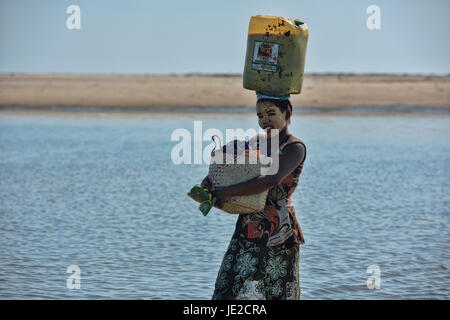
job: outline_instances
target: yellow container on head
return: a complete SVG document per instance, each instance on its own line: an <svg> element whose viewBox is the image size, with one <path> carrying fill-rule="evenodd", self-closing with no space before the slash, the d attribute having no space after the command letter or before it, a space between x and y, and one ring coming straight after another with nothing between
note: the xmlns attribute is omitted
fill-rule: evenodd
<svg viewBox="0 0 450 320"><path fill-rule="evenodd" d="M309 31L307 25L298 19L292 20L281 17L256 15L251 17L249 25L245 64L243 76L243 87L247 89L281 95L286 94L300 94L302 86L307 44Z"/></svg>

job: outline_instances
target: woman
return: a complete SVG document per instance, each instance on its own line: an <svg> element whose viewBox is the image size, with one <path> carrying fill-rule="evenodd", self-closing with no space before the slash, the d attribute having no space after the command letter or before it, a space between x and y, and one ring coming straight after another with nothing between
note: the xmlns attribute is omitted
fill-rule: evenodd
<svg viewBox="0 0 450 320"><path fill-rule="evenodd" d="M231 196L257 194L269 189L265 207L263 212L251 214L241 214L237 221L235 231L223 259L216 281L213 299L227 300L236 299L299 299L300 295L299 276L299 245L304 243L303 235L295 215L295 211L291 201L291 196L297 185L302 170L306 155L306 147L303 141L289 134L288 127L292 113L292 106L288 100L260 99L256 104L260 127L267 130L268 147L272 139L279 139L279 168L277 173L272 175L262 175L245 182L225 187L212 188L207 177L203 180L202 185L210 189L218 199L216 205L219 209ZM279 129L279 135L271 135L271 129Z"/></svg>

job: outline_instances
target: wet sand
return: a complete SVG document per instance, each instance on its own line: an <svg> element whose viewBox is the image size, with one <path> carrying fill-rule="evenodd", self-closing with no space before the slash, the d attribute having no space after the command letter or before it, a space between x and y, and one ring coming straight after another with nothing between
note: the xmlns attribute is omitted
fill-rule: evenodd
<svg viewBox="0 0 450 320"><path fill-rule="evenodd" d="M252 111L256 101L255 93L242 88L242 77L238 75L99 75L69 74L0 74L0 110L73 111L113 111L136 112L159 111L189 112L208 111ZM441 113L445 114L450 112L450 76L402 75L359 75L334 74L330 75L305 75L302 94L290 96L296 112L309 113L349 113L367 114L401 113L418 111L422 113Z"/></svg>

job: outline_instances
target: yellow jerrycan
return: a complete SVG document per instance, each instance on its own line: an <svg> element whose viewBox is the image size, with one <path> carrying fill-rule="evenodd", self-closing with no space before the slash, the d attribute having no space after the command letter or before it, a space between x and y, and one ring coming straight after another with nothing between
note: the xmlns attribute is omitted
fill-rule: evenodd
<svg viewBox="0 0 450 320"><path fill-rule="evenodd" d="M300 94L302 86L308 36L309 32L306 24L298 19L292 20L281 17L256 15L251 17L249 25L245 64L243 76L243 87L247 89L279 95L294 94Z"/></svg>

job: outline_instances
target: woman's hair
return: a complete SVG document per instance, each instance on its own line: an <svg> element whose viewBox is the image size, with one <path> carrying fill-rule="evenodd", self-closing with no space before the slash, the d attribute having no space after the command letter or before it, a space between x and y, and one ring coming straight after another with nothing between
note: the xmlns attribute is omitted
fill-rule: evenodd
<svg viewBox="0 0 450 320"><path fill-rule="evenodd" d="M293 110L292 106L289 100L290 99L281 100L264 98L262 99L257 100L257 103L262 102L270 102L276 105L280 110L282 112L289 110L292 117ZM290 117L285 119L289 121L287 122L290 123ZM286 115L287 117L287 112Z"/></svg>

